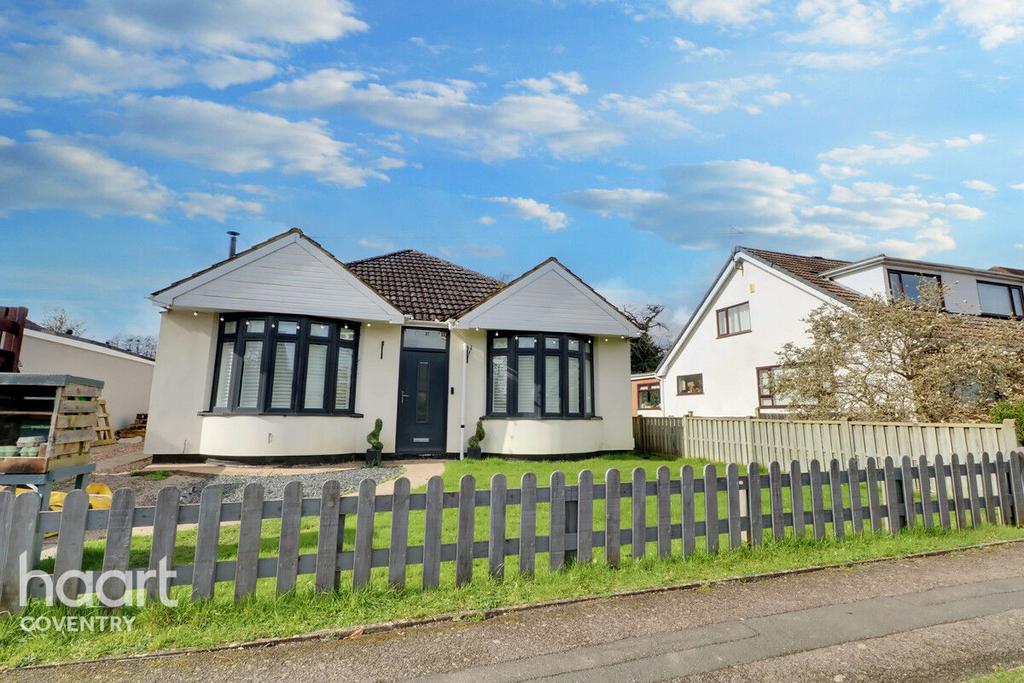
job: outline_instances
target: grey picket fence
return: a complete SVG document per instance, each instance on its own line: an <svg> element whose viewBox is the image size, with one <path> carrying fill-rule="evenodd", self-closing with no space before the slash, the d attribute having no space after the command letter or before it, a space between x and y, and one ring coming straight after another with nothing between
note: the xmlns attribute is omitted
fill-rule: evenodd
<svg viewBox="0 0 1024 683"><path fill-rule="evenodd" d="M318 498L303 498L300 482L288 483L280 500L265 500L261 484L246 485L241 502L223 502L220 487L205 488L199 504L179 505L180 492L171 486L161 491L154 507L136 507L131 489L115 491L111 510L90 510L84 492L69 493L62 511L40 511L38 495L0 493L0 597L6 609L15 613L24 607L19 595L19 555L30 553L39 533L59 532L52 578L81 569L86 531L106 531L102 570L124 571L153 597L158 587L142 573L166 560L173 564L177 534L181 525L196 525L193 564L176 566L172 585L190 585L193 600L212 599L217 583L233 582L236 601L254 593L258 578L274 579L278 593L294 590L299 575L313 575L317 592L337 591L343 573L348 573L354 591L368 586L373 568L386 568L388 584L404 589L408 566L422 565L422 589L438 587L443 563L453 563L456 586L472 581L475 560L485 559L489 575L503 579L507 558L517 556L520 575L533 575L540 555L546 554L549 571L558 571L571 562L586 563L598 560L618 567L626 547L633 559L644 558L651 543L658 557L692 557L701 537L705 553L717 554L722 536L730 549L809 533L816 539L868 531L896 533L910 526L968 529L983 524L1024 524L1023 453L1004 454L928 459L868 459L863 467L854 457L848 463L811 461L807 472L794 460L787 469L773 461L766 471L752 462L744 475L733 462L721 477L710 463L699 476L690 465L681 466L677 480L664 465L649 482L643 468L634 468L630 481L622 482L619 470L609 469L602 484L588 470L580 473L576 485L567 485L563 472L552 473L549 487L538 488L535 474L523 474L520 489L508 489L505 475L493 475L488 489L479 490L473 475L463 476L458 491L445 491L441 477L430 478L425 492L411 493L408 479L398 478L392 494L377 495L374 481L363 480L356 496L341 496L338 481L327 481ZM130 547L134 529L151 528L147 568L130 567ZM237 559L219 561L220 530L227 524L238 524ZM319 518L316 553L300 553L300 527L302 517ZM277 557L261 557L263 521L280 520ZM387 546L374 547L375 516L391 514ZM422 511L422 545L410 546L410 511ZM454 543L445 543L443 530L445 509L458 510ZM518 537L510 537L506 522L509 505L520 508ZM476 508L489 509L486 539L476 531ZM548 506L547 535L538 535L538 509ZM345 528L355 516L354 548L344 548ZM42 596L45 586L36 578L28 583L29 596ZM595 501L604 500L603 525L595 523ZM648 504L656 511L656 523L648 525ZM622 508L626 508L629 527L623 529ZM98 579L96 570L84 574Z"/></svg>

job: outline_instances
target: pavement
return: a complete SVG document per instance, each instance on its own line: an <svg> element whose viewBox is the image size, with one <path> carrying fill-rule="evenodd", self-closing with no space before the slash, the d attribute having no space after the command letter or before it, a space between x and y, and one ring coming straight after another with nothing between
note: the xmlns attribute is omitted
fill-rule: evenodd
<svg viewBox="0 0 1024 683"><path fill-rule="evenodd" d="M696 588L608 598L512 612L489 619L438 623L342 640L325 638L251 649L237 649L9 672L5 677L16 681L128 680L133 681L249 680L297 682L327 680L525 681L530 680L585 681L766 681L960 681L999 666L1021 666L1024 656L1024 542L945 555L889 561Z"/></svg>

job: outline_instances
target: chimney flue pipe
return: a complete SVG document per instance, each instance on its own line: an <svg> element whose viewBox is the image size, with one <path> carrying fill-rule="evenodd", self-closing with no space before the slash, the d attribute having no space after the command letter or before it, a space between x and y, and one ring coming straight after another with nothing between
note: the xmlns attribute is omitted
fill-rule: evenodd
<svg viewBox="0 0 1024 683"><path fill-rule="evenodd" d="M229 258L236 256L237 246L237 237L241 234L234 230L226 232L229 237Z"/></svg>

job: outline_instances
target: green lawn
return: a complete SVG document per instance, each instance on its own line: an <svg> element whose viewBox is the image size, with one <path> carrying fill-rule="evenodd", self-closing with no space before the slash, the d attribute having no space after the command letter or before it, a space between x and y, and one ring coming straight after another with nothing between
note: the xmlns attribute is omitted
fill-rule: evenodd
<svg viewBox="0 0 1024 683"><path fill-rule="evenodd" d="M131 632L24 635L15 619L0 621L0 663L10 666L184 647L208 646L272 636L286 636L322 629L572 597L594 595L680 583L948 549L989 541L1024 538L1024 532L1014 528L985 525L970 531L928 531L918 527L895 538L886 534L853 536L840 541L828 536L824 542L793 538L767 543L761 548L726 551L726 539L721 539L722 553L714 557L699 554L686 562L679 559L680 541L673 542L673 560L653 560L653 545L642 562L628 562L629 547L622 548L623 564L618 570L603 565L601 549L595 549L594 563L558 573L547 572L547 556L539 553L535 578L519 576L517 558L510 557L502 583L487 577L486 560L475 561L473 583L456 589L452 562L442 566L441 589L422 593L420 567L409 567L407 589L398 592L386 586L386 569L374 570L369 590L354 594L350 589L351 574L343 574L340 592L327 596L313 595L311 576L300 577L295 593L277 598L272 579L260 581L255 596L240 605L233 604L231 583L218 583L216 599L196 605L188 601L188 588L174 590L182 604L172 610L159 606L125 609L125 614L137 618ZM622 471L622 481L629 481L631 468L641 466L652 480L659 466L669 466L674 479L683 464L691 464L699 477L705 463L693 460L623 455L568 462L476 461L448 462L444 476L446 490L457 490L461 475L474 474L478 488L487 488L491 475L498 470L507 475L509 488L517 488L523 471L536 472L539 486L546 486L551 473L560 469L572 485L581 469L593 469L596 481L603 481L605 470L612 466ZM196 535L192 530L179 533L175 562L191 565ZM315 553L318 520L309 517L302 522L301 553ZM277 555L279 521L264 521L262 554ZM222 528L219 558L233 559L237 546L237 525ZM131 565L143 567L148 563L149 537L133 538ZM390 532L390 514L382 513L375 519L375 547L386 547ZM422 544L423 511L410 514L410 546ZM86 545L86 568L98 569L102 562L102 544L93 542ZM455 541L457 510L445 510L443 542ZM487 538L488 511L481 507L476 514L475 538ZM508 537L518 536L518 507L507 509ZM538 505L537 530L546 536L549 519L547 505ZM47 608L36 602L29 607L28 615L54 615L64 613L58 608ZM595 501L595 529L603 528L603 501ZM344 547L354 545L354 519L348 518ZM630 500L622 502L623 527L628 527ZM647 509L649 525L656 521L653 497ZM720 515L725 516L725 493L719 493ZM674 500L673 518L678 520L679 502ZM703 506L698 498L697 517L703 519ZM810 504L810 493L805 486L805 506ZM763 496L764 510L768 510L768 495ZM97 609L77 613L106 613Z"/></svg>
<svg viewBox="0 0 1024 683"><path fill-rule="evenodd" d="M1000 668L990 673L970 679L970 683L1016 683L1024 680L1024 668L1004 669Z"/></svg>

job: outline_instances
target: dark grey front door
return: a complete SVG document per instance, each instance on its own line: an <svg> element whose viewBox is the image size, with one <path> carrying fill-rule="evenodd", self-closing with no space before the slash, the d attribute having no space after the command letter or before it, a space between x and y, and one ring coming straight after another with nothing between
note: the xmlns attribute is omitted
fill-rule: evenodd
<svg viewBox="0 0 1024 683"><path fill-rule="evenodd" d="M447 330L411 328L404 328L399 373L399 393L397 425L397 452L405 454L437 454L446 452L446 436L448 381L448 335Z"/></svg>

